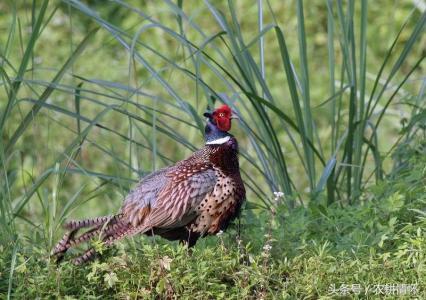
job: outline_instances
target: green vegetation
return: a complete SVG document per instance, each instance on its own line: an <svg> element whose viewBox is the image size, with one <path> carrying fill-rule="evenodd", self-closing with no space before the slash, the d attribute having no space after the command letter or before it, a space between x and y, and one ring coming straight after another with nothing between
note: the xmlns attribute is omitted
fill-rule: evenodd
<svg viewBox="0 0 426 300"><path fill-rule="evenodd" d="M109 1L2 1L0 5L0 296L6 298L102 298L115 296L119 298L183 298L304 298L333 297L333 284L340 294L347 285L358 284L370 290L361 292L361 296L378 297L377 284L415 284L416 291L406 292L406 296L426 297L426 189L426 135L424 56L426 14L416 1L313 1L196 1ZM66 262L57 268L49 256L50 250L62 234L61 226L66 219L110 214L116 212L129 189L140 176L185 157L202 144L203 113L207 105L213 106L215 101L229 103L242 119L233 129L241 148L241 167L249 194L240 221L240 239L236 225L220 236L203 239L192 252L174 243L138 236L103 252L102 260L78 269Z"/></svg>
<svg viewBox="0 0 426 300"><path fill-rule="evenodd" d="M114 295L118 298L153 298L157 296L185 298L224 298L265 297L316 298L322 296L332 296L332 286L338 289L345 285L359 284L364 290L360 292L372 298L386 295L384 289L380 294L376 284L415 284L416 292L395 292L391 295L416 296L423 299L426 295L426 216L424 209L426 202L426 143L403 149L403 159L398 170L392 173L392 178L372 188L362 198L362 204L352 206L346 210L333 205L326 208L314 204L308 209L294 209L291 214L281 213L282 205L278 205L277 211L264 213L254 220L246 213L243 219L241 239L237 242L235 230L214 238L203 239L190 254L185 247L162 240L137 237L128 242L128 246L121 245L105 254L101 261L78 268L67 262L57 267L49 261L41 244L25 247L15 244L2 246L0 263L3 278L0 288L6 291L11 267L14 271L10 284L16 298L27 298L56 296L73 298L106 297ZM354 296L354 291L348 294Z"/></svg>

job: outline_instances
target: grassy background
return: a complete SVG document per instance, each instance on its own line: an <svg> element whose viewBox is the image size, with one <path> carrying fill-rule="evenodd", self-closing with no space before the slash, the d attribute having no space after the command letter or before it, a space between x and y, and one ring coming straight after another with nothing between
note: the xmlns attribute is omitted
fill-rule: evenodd
<svg viewBox="0 0 426 300"><path fill-rule="evenodd" d="M246 297L276 296L315 297L326 295L330 284L420 283L424 277L424 161L417 155L424 153L424 34L425 13L419 3L408 1L330 1L184 2L122 1L4 2L0 3L0 96L1 164L1 284L0 295L73 295L77 297L97 296L114 291L123 295L192 295L197 292L206 297L236 296L241 289ZM207 238L190 257L178 245L138 237L119 246L121 261L109 260L97 270L97 264L77 271L66 265L57 270L51 264L47 254L62 234L61 225L66 218L79 218L109 214L118 211L124 196L140 176L185 157L202 144L203 112L214 100L231 104L242 120L232 128L241 146L241 168L249 193L242 219L242 242L236 244L234 228L220 238ZM164 257L173 261L171 270L164 266ZM274 198L274 191L284 191L284 198ZM84 288L80 289L71 282L77 278ZM110 275L111 266L118 266L115 275ZM415 167L417 171L410 176L406 171Z"/></svg>

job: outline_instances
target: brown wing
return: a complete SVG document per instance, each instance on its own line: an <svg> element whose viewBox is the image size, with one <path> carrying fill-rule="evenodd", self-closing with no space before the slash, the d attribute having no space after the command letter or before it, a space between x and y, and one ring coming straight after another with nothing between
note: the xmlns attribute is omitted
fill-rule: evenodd
<svg viewBox="0 0 426 300"><path fill-rule="evenodd" d="M213 191L216 181L216 174L211 165L204 163L196 163L192 164L182 164L176 167L176 169L166 175L169 179L168 182L160 192L159 192L155 207L152 208L150 213L145 222L149 227L164 228L172 228L184 226L196 217L195 209L198 205L207 195Z"/></svg>
<svg viewBox="0 0 426 300"><path fill-rule="evenodd" d="M127 196L123 204L121 211L128 220L128 222L136 226L149 214L151 207L155 207L159 193L168 184L170 179L167 174L174 171L175 167L171 166L157 171L145 176L131 192Z"/></svg>

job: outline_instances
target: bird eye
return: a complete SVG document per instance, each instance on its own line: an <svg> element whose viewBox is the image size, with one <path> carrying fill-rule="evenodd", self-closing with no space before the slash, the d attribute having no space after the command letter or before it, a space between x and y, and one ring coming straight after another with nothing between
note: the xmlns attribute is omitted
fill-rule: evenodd
<svg viewBox="0 0 426 300"><path fill-rule="evenodd" d="M220 118L221 116L221 118L225 116L225 114L224 113L220 113L219 116Z"/></svg>

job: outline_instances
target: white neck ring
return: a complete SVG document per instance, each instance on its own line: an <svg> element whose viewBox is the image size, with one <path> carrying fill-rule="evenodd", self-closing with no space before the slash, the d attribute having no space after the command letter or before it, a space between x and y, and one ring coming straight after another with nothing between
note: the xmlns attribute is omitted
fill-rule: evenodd
<svg viewBox="0 0 426 300"><path fill-rule="evenodd" d="M225 137L214 140L207 142L206 141L206 145L218 145L223 144L229 141L230 140L230 136L225 136Z"/></svg>

